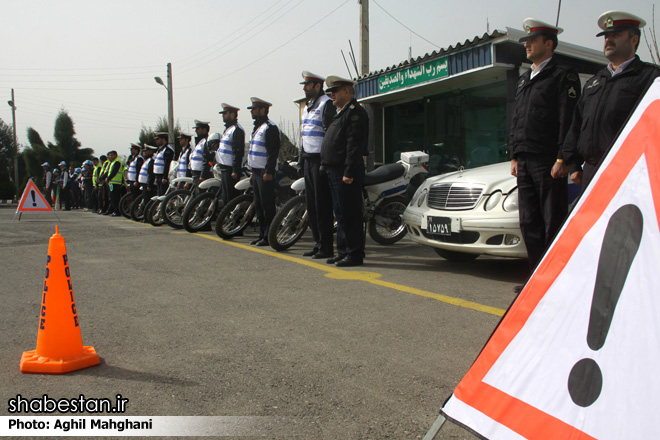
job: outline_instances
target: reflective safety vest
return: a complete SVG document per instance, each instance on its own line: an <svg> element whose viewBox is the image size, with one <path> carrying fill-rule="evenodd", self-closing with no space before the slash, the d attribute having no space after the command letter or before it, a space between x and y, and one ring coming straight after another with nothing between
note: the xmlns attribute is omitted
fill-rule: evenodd
<svg viewBox="0 0 660 440"><path fill-rule="evenodd" d="M302 143L301 144L304 152L312 154L320 154L324 133L322 120L325 106L330 99L327 95L324 94L319 96L311 109L305 108L303 114L301 132Z"/></svg>
<svg viewBox="0 0 660 440"><path fill-rule="evenodd" d="M154 159L153 157L149 157L151 158L145 160L140 171L138 178L138 182L143 184L147 184L148 182L149 175L148 171L149 165Z"/></svg>
<svg viewBox="0 0 660 440"><path fill-rule="evenodd" d="M164 174L166 165L164 157L165 151L168 149L174 151L172 147L168 144L160 151L154 156L154 163L153 170L154 174Z"/></svg>
<svg viewBox="0 0 660 440"><path fill-rule="evenodd" d="M137 181L137 177L138 173L137 166L138 159L143 158L140 154L138 154L133 161L130 162L128 167L127 176L127 180L133 182Z"/></svg>
<svg viewBox="0 0 660 440"><path fill-rule="evenodd" d="M119 167L116 174L107 182L110 184L122 184L123 178L123 165L119 159L120 158L116 158L108 167L108 174L116 162L117 164L118 162L119 166Z"/></svg>
<svg viewBox="0 0 660 440"><path fill-rule="evenodd" d="M216 152L216 163L226 166L233 166L233 139L235 131L237 127L243 130L243 127L238 123L230 127L226 128L222 135L220 142L220 146Z"/></svg>
<svg viewBox="0 0 660 440"><path fill-rule="evenodd" d="M279 133L279 129L272 121L268 120L261 125L257 130L255 130L251 138L250 147L248 154L248 165L250 168L263 169L266 167L267 161L266 136L266 132L270 126L277 128Z"/></svg>
<svg viewBox="0 0 660 440"><path fill-rule="evenodd" d="M101 167L100 176L105 175L107 175L107 173L110 162L109 160L106 160ZM103 183L102 183L98 186L102 186Z"/></svg>
<svg viewBox="0 0 660 440"><path fill-rule="evenodd" d="M202 171L203 167L203 160L204 162L203 156L206 144L206 138L202 138L197 144L192 152L190 156L190 169L194 171Z"/></svg>
<svg viewBox="0 0 660 440"><path fill-rule="evenodd" d="M103 165L99 164L98 165L94 167L93 174L93 185L96 186L101 186L101 184L96 182L98 181L97 180L100 176L102 168L102 166Z"/></svg>
<svg viewBox="0 0 660 440"><path fill-rule="evenodd" d="M186 177L187 172L189 163L189 158L191 152L189 146L180 153L178 160L177 173L177 178Z"/></svg>

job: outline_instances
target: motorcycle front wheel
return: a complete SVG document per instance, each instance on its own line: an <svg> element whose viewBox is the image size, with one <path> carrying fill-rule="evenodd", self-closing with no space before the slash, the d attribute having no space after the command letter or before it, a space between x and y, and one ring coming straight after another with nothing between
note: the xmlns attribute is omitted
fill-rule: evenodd
<svg viewBox="0 0 660 440"><path fill-rule="evenodd" d="M155 200L148 208L148 210L145 215L150 224L154 226L160 226L164 224L164 221L161 214L162 210L161 209L162 200Z"/></svg>
<svg viewBox="0 0 660 440"><path fill-rule="evenodd" d="M238 235L244 231L252 220L255 214L254 203L254 199L252 195L245 194L235 198L223 207L218 216L216 223L215 231L218 236L224 239L229 239Z"/></svg>
<svg viewBox="0 0 660 440"><path fill-rule="evenodd" d="M191 190L176 190L167 195L161 204L161 216L166 224L176 229L180 229L183 227L182 220L183 212L189 199L191 194Z"/></svg>
<svg viewBox="0 0 660 440"><path fill-rule="evenodd" d="M135 221L142 221L144 218L144 210L147 203L144 199L144 195L141 194L137 197L132 204L130 214L131 212L131 218Z"/></svg>
<svg viewBox="0 0 660 440"><path fill-rule="evenodd" d="M402 217L401 217L408 204L408 200L402 196L396 196L384 199L375 209L373 216L369 221L368 226L368 231L371 238L379 244L388 245L394 244L403 238L407 232Z"/></svg>
<svg viewBox="0 0 660 440"><path fill-rule="evenodd" d="M119 204L119 210L121 214L125 217L130 219L131 217L131 207L133 196L132 198L132 193L130 191L121 197Z"/></svg>
<svg viewBox="0 0 660 440"><path fill-rule="evenodd" d="M201 230L208 225L209 225L217 209L218 204L218 200L215 193L209 191L200 194L187 204L182 217L182 224L186 231L193 233Z"/></svg>
<svg viewBox="0 0 660 440"><path fill-rule="evenodd" d="M291 199L280 208L271 222L268 233L268 242L273 249L280 251L287 249L293 245L300 239L307 229L308 225L308 219L305 196L299 195Z"/></svg>

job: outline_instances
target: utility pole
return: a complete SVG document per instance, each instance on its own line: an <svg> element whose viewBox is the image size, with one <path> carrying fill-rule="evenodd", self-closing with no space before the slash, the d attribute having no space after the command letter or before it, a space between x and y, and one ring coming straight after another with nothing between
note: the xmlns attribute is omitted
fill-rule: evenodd
<svg viewBox="0 0 660 440"><path fill-rule="evenodd" d="M360 54L361 58L360 67L360 75L365 75L369 73L369 0L358 0L361 6L360 21Z"/></svg>
<svg viewBox="0 0 660 440"><path fill-rule="evenodd" d="M176 140L174 136L174 127L173 104L173 96L172 73L172 68L171 63L167 63L168 87L168 114L169 136L169 142L176 151Z"/></svg>
<svg viewBox="0 0 660 440"><path fill-rule="evenodd" d="M14 179L16 194L16 200L19 200L20 195L19 192L19 183L18 160L18 145L16 131L16 120L15 113L16 109L14 93L14 89L12 87L11 94L11 101L8 101L8 103L12 109L12 120L13 134L14 144L16 148L16 152L14 156Z"/></svg>

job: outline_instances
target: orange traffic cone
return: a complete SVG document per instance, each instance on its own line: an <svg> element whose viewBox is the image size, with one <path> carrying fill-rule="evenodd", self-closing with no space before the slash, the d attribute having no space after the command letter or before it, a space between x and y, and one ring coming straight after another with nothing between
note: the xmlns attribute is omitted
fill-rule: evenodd
<svg viewBox="0 0 660 440"><path fill-rule="evenodd" d="M50 238L48 251L46 272L39 321L38 333L36 350L27 351L23 352L20 363L20 371L24 373L38 373L61 374L101 364L94 348L90 346L83 346L71 281L67 255L64 238L60 234L56 225L56 233Z"/></svg>

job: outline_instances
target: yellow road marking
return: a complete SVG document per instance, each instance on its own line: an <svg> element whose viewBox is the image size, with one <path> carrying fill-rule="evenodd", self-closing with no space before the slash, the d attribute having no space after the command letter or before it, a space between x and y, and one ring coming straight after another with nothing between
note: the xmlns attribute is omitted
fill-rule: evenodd
<svg viewBox="0 0 660 440"><path fill-rule="evenodd" d="M274 251L270 251L231 241L227 241L213 235L196 233L195 235L208 239L220 242L227 245L285 260L326 272L325 276L332 279L353 280L357 280L403 292L434 299L448 304L489 314L500 317L504 315L505 310L445 295L434 293L403 285L378 279L383 275L373 272L344 270L325 264L321 264L288 255L281 254ZM181 231L176 231L172 233L177 233Z"/></svg>

